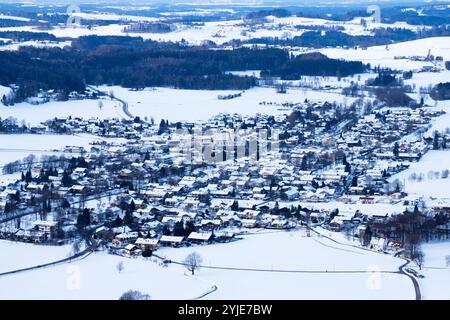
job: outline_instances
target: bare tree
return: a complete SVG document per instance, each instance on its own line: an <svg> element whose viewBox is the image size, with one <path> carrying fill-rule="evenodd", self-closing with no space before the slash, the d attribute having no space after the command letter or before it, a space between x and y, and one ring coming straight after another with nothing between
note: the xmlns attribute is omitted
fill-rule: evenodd
<svg viewBox="0 0 450 320"><path fill-rule="evenodd" d="M424 254L420 249L416 249L411 258L412 258L412 260L419 268L421 270L424 263L424 259L425 255Z"/></svg>
<svg viewBox="0 0 450 320"><path fill-rule="evenodd" d="M307 237L311 237L310 231L311 219L311 214L310 210L306 210L306 217L305 215L306 223L306 231Z"/></svg>
<svg viewBox="0 0 450 320"><path fill-rule="evenodd" d="M346 239L350 241L352 238L353 232L352 234L352 229L350 227L346 227L348 228L345 228L344 233Z"/></svg>
<svg viewBox="0 0 450 320"><path fill-rule="evenodd" d="M151 300L151 296L147 294L144 294L139 291L135 290L130 290L124 293L123 293L119 299L120 300Z"/></svg>
<svg viewBox="0 0 450 320"><path fill-rule="evenodd" d="M27 169L31 169L31 168L33 164L33 163L37 161L37 157L33 154L31 154L29 155L23 159L24 166L25 164L27 168Z"/></svg>
<svg viewBox="0 0 450 320"><path fill-rule="evenodd" d="M4 165L3 170L3 174L12 174L16 172L20 171L22 162L19 160L12 162Z"/></svg>
<svg viewBox="0 0 450 320"><path fill-rule="evenodd" d="M117 271L120 273L124 270L124 264L121 260L116 266Z"/></svg>
<svg viewBox="0 0 450 320"><path fill-rule="evenodd" d="M72 245L72 251L73 255L77 255L81 250L81 242L80 240L76 240Z"/></svg>
<svg viewBox="0 0 450 320"><path fill-rule="evenodd" d="M188 255L183 262L187 270L188 270L194 275L196 270L199 270L202 262L202 258L201 257L198 253L194 252Z"/></svg>

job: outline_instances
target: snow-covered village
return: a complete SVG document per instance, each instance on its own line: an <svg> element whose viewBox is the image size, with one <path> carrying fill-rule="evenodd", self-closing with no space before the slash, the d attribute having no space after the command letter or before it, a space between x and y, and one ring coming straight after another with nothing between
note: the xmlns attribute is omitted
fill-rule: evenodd
<svg viewBox="0 0 450 320"><path fill-rule="evenodd" d="M155 300L245 299L450 300L450 5L445 2L414 4L391 1L378 5L355 3L316 6L308 1L273 5L268 1L192 3L181 1L159 4L142 0L131 5L111 0L104 3L52 4L48 2L0 3L0 300L60 299Z"/></svg>

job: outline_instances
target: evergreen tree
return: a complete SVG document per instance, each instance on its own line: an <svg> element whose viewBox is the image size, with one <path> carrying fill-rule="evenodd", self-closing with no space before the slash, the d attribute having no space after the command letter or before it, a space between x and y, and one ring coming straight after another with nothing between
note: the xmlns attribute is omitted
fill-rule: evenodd
<svg viewBox="0 0 450 320"><path fill-rule="evenodd" d="M68 199L63 199L62 204L61 202L61 206L63 209L67 209L70 208L70 203L66 200Z"/></svg>
<svg viewBox="0 0 450 320"><path fill-rule="evenodd" d="M174 224L173 235L176 236L186 236L186 232L185 230L183 221L179 221Z"/></svg>
<svg viewBox="0 0 450 320"><path fill-rule="evenodd" d="M439 134L436 130L434 135L433 142L433 150L438 150L439 148Z"/></svg>
<svg viewBox="0 0 450 320"><path fill-rule="evenodd" d="M32 175L30 170L28 170L25 175L25 182L28 183L32 182Z"/></svg>
<svg viewBox="0 0 450 320"><path fill-rule="evenodd" d="M345 172L346 172L350 173L351 171L351 165L347 162L345 165Z"/></svg>
<svg viewBox="0 0 450 320"><path fill-rule="evenodd" d="M302 157L300 169L303 171L306 171L308 168L308 162L306 156L306 155Z"/></svg>
<svg viewBox="0 0 450 320"><path fill-rule="evenodd" d="M367 226L367 227L364 233L363 238L363 245L367 245L370 244L372 237L372 231L370 227L371 226Z"/></svg>
<svg viewBox="0 0 450 320"><path fill-rule="evenodd" d="M161 119L158 132L159 135L165 132L167 127L166 122L164 119Z"/></svg>
<svg viewBox="0 0 450 320"><path fill-rule="evenodd" d="M134 200L131 200L129 207L129 209L132 213L133 212L136 210L136 206Z"/></svg>
<svg viewBox="0 0 450 320"><path fill-rule="evenodd" d="M127 210L125 213L124 220L124 224L128 226L129 227L131 227L133 222L133 217L132 212L131 210Z"/></svg>
<svg viewBox="0 0 450 320"><path fill-rule="evenodd" d="M114 228L115 227L119 227L123 225L123 220L119 217L121 216L117 216L113 223Z"/></svg>
<svg viewBox="0 0 450 320"><path fill-rule="evenodd" d="M398 142L395 142L393 149L393 154L395 158L398 158L399 154L399 146Z"/></svg>
<svg viewBox="0 0 450 320"><path fill-rule="evenodd" d="M344 153L342 160L342 164L347 165L348 163L347 159L345 154Z"/></svg>
<svg viewBox="0 0 450 320"><path fill-rule="evenodd" d="M240 210L239 209L239 204L237 200L234 200L233 204L231 206L231 210L236 211Z"/></svg>
<svg viewBox="0 0 450 320"><path fill-rule="evenodd" d="M72 178L70 177L69 173L65 170L63 173L61 182L64 187L71 187L73 184L74 183Z"/></svg>
<svg viewBox="0 0 450 320"><path fill-rule="evenodd" d="M279 205L278 201L276 201L274 207L272 211L274 214L277 214L279 210Z"/></svg>
<svg viewBox="0 0 450 320"><path fill-rule="evenodd" d="M168 225L164 225L162 230L162 234L165 235L170 235L171 233Z"/></svg>
<svg viewBox="0 0 450 320"><path fill-rule="evenodd" d="M90 213L89 208L88 210L87 208L83 210L83 213L78 215L77 220L77 227L79 230L83 230L88 226L91 224Z"/></svg>

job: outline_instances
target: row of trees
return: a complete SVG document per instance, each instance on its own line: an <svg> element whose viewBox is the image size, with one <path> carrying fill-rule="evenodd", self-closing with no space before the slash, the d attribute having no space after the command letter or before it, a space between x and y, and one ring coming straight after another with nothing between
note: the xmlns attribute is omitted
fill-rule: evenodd
<svg viewBox="0 0 450 320"><path fill-rule="evenodd" d="M334 29L313 30L305 32L301 35L290 38L282 38L274 37L256 38L245 41L244 43L259 44L310 47L316 48L333 47L357 47L355 46L365 47L381 45L388 45L394 42L401 42L414 40L428 37L447 36L450 34L450 28L443 26L437 26L417 33L405 28L380 28L371 30L375 35L353 35ZM240 42L237 39L232 42Z"/></svg>
<svg viewBox="0 0 450 320"><path fill-rule="evenodd" d="M450 219L448 212L438 212L433 216L422 211L421 212L416 205L412 211L407 210L402 214L392 216L383 222L371 221L369 225L374 236L383 236L392 240L400 241L404 246L406 256L415 261L420 267L423 262L423 254L420 248L422 242L444 237L448 239L449 233L442 233L438 227L449 223Z"/></svg>
<svg viewBox="0 0 450 320"><path fill-rule="evenodd" d="M418 106L418 103L408 95L406 94L402 88L396 87L378 87L374 90L375 96L376 94L377 99L385 103L390 106L397 107L413 107Z"/></svg>
<svg viewBox="0 0 450 320"><path fill-rule="evenodd" d="M41 175L38 180L34 180L32 181L40 182L44 182L48 181L48 176L54 175L53 176L57 175L56 169L69 169L64 173L71 174L73 169L80 167L86 168L87 164L86 160L82 157L73 157L69 159L62 155L58 156L52 155L54 156L42 155L39 160L35 155L31 154L21 160L17 160L13 162L5 164L3 167L3 174L11 174L22 171L22 175L26 182L31 182L27 180L31 178L31 173L30 171L33 165L39 165L44 170L40 173L47 175L47 180L43 179Z"/></svg>
<svg viewBox="0 0 450 320"><path fill-rule="evenodd" d="M2 119L0 116L0 133L4 134L5 133L9 134L14 133L27 133L31 132L25 121L21 121L20 124L17 119L12 117L6 118L8 119ZM5 100L6 102L6 98L5 94L1 100L2 104L3 102L6 106Z"/></svg>

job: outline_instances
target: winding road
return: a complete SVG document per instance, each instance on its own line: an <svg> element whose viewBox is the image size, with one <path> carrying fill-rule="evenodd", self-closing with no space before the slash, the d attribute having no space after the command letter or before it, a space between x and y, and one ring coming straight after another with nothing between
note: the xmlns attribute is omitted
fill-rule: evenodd
<svg viewBox="0 0 450 320"><path fill-rule="evenodd" d="M402 259L406 261L403 265L399 266L399 270L395 272L389 272L392 273L397 273L406 276L412 281L415 291L416 300L420 300L423 298L422 297L419 284L416 278L412 275L405 271L405 267L411 262L405 258L401 258ZM341 245L352 247L368 251L378 253L375 251L353 245L342 243L332 238L322 234L311 227L310 230L317 234L334 242ZM394 255L400 258L398 254Z"/></svg>
<svg viewBox="0 0 450 320"><path fill-rule="evenodd" d="M92 86L86 86L90 89L98 93L99 94L107 96L113 100L115 100L119 102L122 106L123 113L128 117L128 118L133 119L135 118L133 114L129 111L129 107L127 102L119 98L118 98L113 95L106 92L101 91Z"/></svg>
<svg viewBox="0 0 450 320"><path fill-rule="evenodd" d="M193 300L200 300L214 292L218 290L218 289L217 285L213 285L210 289L211 290L209 290L203 294L197 297L192 299Z"/></svg>

